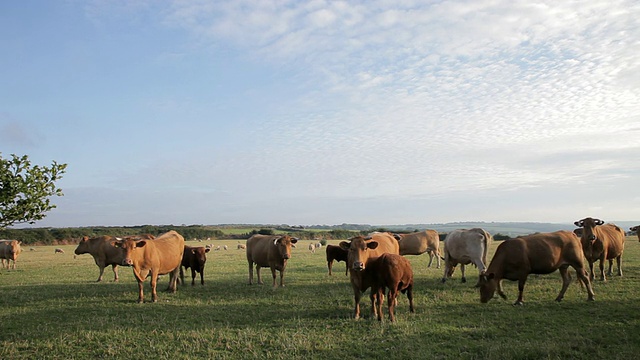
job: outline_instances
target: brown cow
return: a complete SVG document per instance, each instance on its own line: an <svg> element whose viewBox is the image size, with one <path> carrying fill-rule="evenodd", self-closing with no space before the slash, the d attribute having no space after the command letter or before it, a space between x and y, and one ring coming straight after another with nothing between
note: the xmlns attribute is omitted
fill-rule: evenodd
<svg viewBox="0 0 640 360"><path fill-rule="evenodd" d="M90 238L85 235L78 245L74 252L77 255L89 253L93 257L96 264L99 268L99 275L97 282L103 281L102 280L105 267L111 265L114 275L114 281L119 281L118 270L118 265L122 263L122 252L113 246L113 243L119 240L111 236L102 236L94 238Z"/></svg>
<svg viewBox="0 0 640 360"><path fill-rule="evenodd" d="M196 271L200 274L201 281L201 285L204 285L204 277L203 277L206 260L206 255L210 250L210 248L200 247L191 247L185 245L180 270L180 278L183 285L184 283L184 275L183 268L191 268L192 282L193 287L195 284Z"/></svg>
<svg viewBox="0 0 640 360"><path fill-rule="evenodd" d="M629 230L636 232L636 234L640 242L640 225L637 226L629 228L631 229Z"/></svg>
<svg viewBox="0 0 640 360"><path fill-rule="evenodd" d="M625 235L623 230L614 224L606 224L601 220L588 217L573 223L577 226L583 228L581 242L585 257L589 264L590 274L590 278L593 282L594 277L593 264L599 259L600 281L606 281L604 269L604 264L605 260L609 260L608 276L612 276L613 259L616 259L618 271L617 274L622 277L621 262L621 258L624 248Z"/></svg>
<svg viewBox="0 0 640 360"><path fill-rule="evenodd" d="M18 256L21 252L21 242L16 240L0 240L0 261L3 269L5 266L5 260L6 262L6 268L9 269L11 268L11 260L13 263L12 269L16 269L16 261Z"/></svg>
<svg viewBox="0 0 640 360"><path fill-rule="evenodd" d="M347 258L348 252L339 246L331 245L326 245L326 254L327 264L329 272L329 275L332 275L332 268L334 260L337 261L342 261L347 262ZM348 266L346 266L345 273L345 277L348 273Z"/></svg>
<svg viewBox="0 0 640 360"><path fill-rule="evenodd" d="M265 267L269 267L271 271L273 279L273 287L277 287L276 280L276 270L280 271L280 286L284 288L284 283L283 279L287 261L291 256L291 246L296 243L299 239L285 235L265 235L257 234L252 236L247 240L246 247L246 253L249 269L249 284L253 284L253 264L256 263L256 269L258 284L263 284L260 273L260 268Z"/></svg>
<svg viewBox="0 0 640 360"><path fill-rule="evenodd" d="M126 239L114 242L114 246L122 250L122 266L132 266L134 275L138 283L139 296L138 303L144 303L143 283L149 274L151 277L152 302L156 302L157 298L156 288L158 275L170 274L169 285L167 290L171 292L175 292L177 288L178 273L180 268L184 250L184 238L175 231L172 230L159 236L152 240L140 240Z"/></svg>
<svg viewBox="0 0 640 360"><path fill-rule="evenodd" d="M99 275L97 282L102 281L104 269L111 264L114 275L114 281L119 281L118 269L118 265L122 263L122 255L121 251L113 246L113 242L121 240L112 236L102 236L94 238L90 238L85 235L78 245L74 252L77 255L89 253L93 257L96 264L99 268ZM148 234L144 234L140 235L135 235L124 237L136 240L141 239L153 239L155 236Z"/></svg>
<svg viewBox="0 0 640 360"><path fill-rule="evenodd" d="M377 258L385 253L399 254L399 246L397 241L393 236L388 233L374 233L367 237L359 236L352 238L350 242L342 241L339 246L348 252L347 266L350 273L350 279L354 293L354 301L355 303L354 316L355 320L360 318L360 301L362 293L372 286L373 281L375 280L373 270L367 270L370 261ZM377 312L374 301L375 294L371 292L370 296L372 308L370 309L375 316Z"/></svg>
<svg viewBox="0 0 640 360"><path fill-rule="evenodd" d="M529 274L547 274L559 269L563 282L561 290L555 301L561 301L571 281L568 271L569 265L575 269L579 279L586 286L589 302L594 300L592 287L586 272L583 261L584 256L580 242L574 234L568 231L558 231L551 233L540 233L503 241L498 247L485 273L480 274L478 283L476 286L480 288L480 299L482 303L486 303L493 297L496 290L503 299L507 299L502 289L502 279L518 281L519 296L514 305L523 305L523 292L526 280Z"/></svg>
<svg viewBox="0 0 640 360"><path fill-rule="evenodd" d="M434 256L437 258L437 268L440 268L441 264L441 255L439 249L440 241L438 232L434 230L425 230L425 231L406 234L394 234L393 236L398 240L400 255L420 255L427 252L430 258L428 265L429 268L432 264Z"/></svg>
<svg viewBox="0 0 640 360"><path fill-rule="evenodd" d="M370 260L367 264L368 271L372 274L374 279L371 286L371 292L375 295L375 299L377 307L377 317L380 322L382 319L382 303L384 296L385 288L388 289L388 309L390 321L395 321L395 317L394 313L397 300L398 290L405 294L406 292L410 307L410 312L414 313L413 294L413 272L410 262L401 255L385 253L374 259Z"/></svg>

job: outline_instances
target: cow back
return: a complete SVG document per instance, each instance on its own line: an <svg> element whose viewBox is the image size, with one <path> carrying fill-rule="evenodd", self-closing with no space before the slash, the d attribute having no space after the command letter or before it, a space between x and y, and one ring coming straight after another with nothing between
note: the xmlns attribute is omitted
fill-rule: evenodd
<svg viewBox="0 0 640 360"><path fill-rule="evenodd" d="M448 234L445 239L445 257L451 257L455 259L460 259L470 257L479 257L485 265L487 263L488 245L492 238L488 232L480 228L474 228L472 229L465 229L455 230Z"/></svg>
<svg viewBox="0 0 640 360"><path fill-rule="evenodd" d="M619 256L623 253L625 236L624 231L616 225L608 223L595 228L597 238L602 240L604 246L607 250L607 259L611 259L615 258Z"/></svg>
<svg viewBox="0 0 640 360"><path fill-rule="evenodd" d="M145 266L149 268L156 267L159 274L167 274L180 266L183 256L185 242L183 237L175 231L172 230L163 234L152 240L146 240L146 245L141 249L144 249L143 254Z"/></svg>
<svg viewBox="0 0 640 360"><path fill-rule="evenodd" d="M419 255L429 250L435 251L439 249L439 237L437 231L433 230L425 230L425 231L407 234L401 234L398 241L399 245L399 251L400 255Z"/></svg>

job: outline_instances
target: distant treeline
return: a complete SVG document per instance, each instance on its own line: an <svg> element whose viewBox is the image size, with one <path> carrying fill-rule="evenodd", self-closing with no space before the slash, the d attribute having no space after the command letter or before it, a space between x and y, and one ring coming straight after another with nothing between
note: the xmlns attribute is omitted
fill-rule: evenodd
<svg viewBox="0 0 640 360"><path fill-rule="evenodd" d="M38 245L76 244L83 236L94 237L109 235L119 237L142 234L151 234L156 236L171 230L175 230L187 240L246 239L255 234L264 234L268 235L285 233L303 240L341 240L350 238L357 235L365 235L372 231L391 231L391 229L354 226L349 226L345 229L333 226L323 230L318 227L301 227L282 225L270 227L261 226L251 227L241 227L242 231L238 232L239 227L194 225L186 226L162 225L141 225L143 226L119 227L88 227L66 228L33 228L0 230L0 239L10 239L21 240L23 244ZM504 240L510 237L496 232L493 236L495 240ZM418 231L419 229L396 231L404 233ZM440 240L444 240L446 233L440 232Z"/></svg>

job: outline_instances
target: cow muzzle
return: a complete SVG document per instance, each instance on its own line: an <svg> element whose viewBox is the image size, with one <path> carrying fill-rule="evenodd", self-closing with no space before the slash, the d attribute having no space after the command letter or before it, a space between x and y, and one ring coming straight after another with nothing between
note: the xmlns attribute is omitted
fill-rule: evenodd
<svg viewBox="0 0 640 360"><path fill-rule="evenodd" d="M364 263L360 262L354 262L353 266L353 270L358 271L360 271L364 270Z"/></svg>
<svg viewBox="0 0 640 360"><path fill-rule="evenodd" d="M127 259L123 259L122 264L124 266L132 266L133 264L133 260L128 258Z"/></svg>

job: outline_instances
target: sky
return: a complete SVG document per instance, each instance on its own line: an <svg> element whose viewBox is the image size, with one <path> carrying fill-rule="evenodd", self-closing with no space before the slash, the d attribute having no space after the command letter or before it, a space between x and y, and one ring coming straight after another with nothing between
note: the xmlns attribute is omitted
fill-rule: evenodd
<svg viewBox="0 0 640 360"><path fill-rule="evenodd" d="M640 221L640 2L624 0L550 1L477 0L463 1L339 1L235 0L229 1L28 0L0 1L0 155L27 155L34 164L49 165L54 161L68 164L67 172L57 183L65 195L51 199L58 206L33 226L48 227L220 224L408 224L480 221L572 222L590 216L606 220Z"/></svg>

